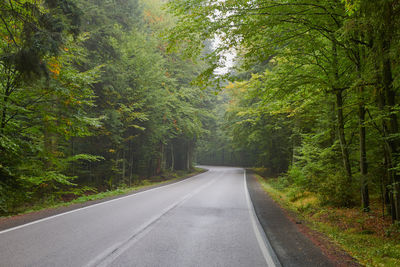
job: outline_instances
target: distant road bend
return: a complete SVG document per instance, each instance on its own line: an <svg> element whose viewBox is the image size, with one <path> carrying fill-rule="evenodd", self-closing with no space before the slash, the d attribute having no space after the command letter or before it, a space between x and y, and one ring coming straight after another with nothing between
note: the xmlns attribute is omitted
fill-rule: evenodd
<svg viewBox="0 0 400 267"><path fill-rule="evenodd" d="M216 167L207 167L209 171L185 180L83 208L64 213L5 230L0 232L0 266L172 266L281 266L267 240L255 215L247 189L244 170L240 168Z"/></svg>

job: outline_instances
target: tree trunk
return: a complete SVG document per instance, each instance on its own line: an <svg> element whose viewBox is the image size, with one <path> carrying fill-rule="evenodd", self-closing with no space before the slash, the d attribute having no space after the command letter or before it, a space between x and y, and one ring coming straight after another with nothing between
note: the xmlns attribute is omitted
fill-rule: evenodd
<svg viewBox="0 0 400 267"><path fill-rule="evenodd" d="M122 163L122 182L125 182L125 178L126 166L125 153L126 155L125 148L123 148Z"/></svg>
<svg viewBox="0 0 400 267"><path fill-rule="evenodd" d="M1 115L0 129L0 133L4 133L5 128L7 123L7 111L8 113L7 105L10 99L10 97L12 93L15 88L15 75L12 80L11 75L12 71L7 66L5 71L7 76L7 81L4 90L3 105Z"/></svg>
<svg viewBox="0 0 400 267"><path fill-rule="evenodd" d="M390 58L384 59L382 71L383 71L383 84L385 95L385 100L388 107L389 114L388 131L389 138L388 139L388 143L390 148L392 168L397 166L399 162L398 155L398 140L394 138L390 138L391 134L392 135L398 134L398 121L396 113L394 111L396 103L395 102L395 94L392 83L393 82ZM391 186L392 184L391 197L392 201L391 205L392 217L393 221L400 220L400 200L399 189L400 177L396 170L390 170L391 175Z"/></svg>
<svg viewBox="0 0 400 267"><path fill-rule="evenodd" d="M157 175L161 173L162 169L163 153L163 144L164 143L160 142L159 147L159 154L157 159L156 174Z"/></svg>
<svg viewBox="0 0 400 267"><path fill-rule="evenodd" d="M190 151L190 141L187 141L186 157L186 161L185 168L187 171L190 170L190 156L191 158Z"/></svg>
<svg viewBox="0 0 400 267"><path fill-rule="evenodd" d="M163 143L161 143L161 149L160 147L161 153L161 171L165 170L166 168L166 164L165 149L165 144Z"/></svg>
<svg viewBox="0 0 400 267"><path fill-rule="evenodd" d="M361 199L361 206L364 212L369 212L370 210L368 183L368 173L366 145L366 138L365 115L366 113L364 97L364 89L363 85L360 85L358 93L359 97L358 106L359 128L359 153L360 167ZM365 52L363 47L359 46L356 55L356 66L359 80L362 82L363 63L365 59ZM362 42L364 38L360 33L359 37Z"/></svg>
<svg viewBox="0 0 400 267"><path fill-rule="evenodd" d="M336 114L336 105L335 100L332 99L329 103L330 115L331 122L330 129L331 127L330 136L330 143L332 147L335 143L337 139L336 133L337 135Z"/></svg>
<svg viewBox="0 0 400 267"><path fill-rule="evenodd" d="M350 185L352 181L352 175L350 162L348 149L345 134L344 124L343 105L343 89L337 88L336 84L338 84L339 80L338 59L338 55L336 43L334 36L332 36L332 68L333 76L334 80L333 81L332 88L335 94L336 98L336 108L337 116L339 141L340 141L342 156L343 163L346 174L348 184Z"/></svg>
<svg viewBox="0 0 400 267"><path fill-rule="evenodd" d="M53 123L47 119L46 116L43 119L43 132L44 154L45 158L44 160L45 170L49 170L53 168L54 158L56 154L57 142L57 138L52 128L56 127L53 125L50 125ZM52 105L49 105L45 107L45 114L51 114L52 112L56 112L56 108Z"/></svg>
<svg viewBox="0 0 400 267"><path fill-rule="evenodd" d="M129 152L130 158L129 162L130 166L129 181L129 186L133 185L132 184L133 172L134 159L133 146L131 139L129 142Z"/></svg>
<svg viewBox="0 0 400 267"><path fill-rule="evenodd" d="M396 95L393 86L393 79L391 58L390 53L394 30L393 19L394 15L392 2L386 1L383 7L383 18L384 26L381 31L381 56L380 54L382 65L382 82L389 120L388 125L388 144L390 148L391 164L391 168L396 167L399 162L398 155L399 149L398 138L390 138L394 135L398 134L399 131L397 114L395 113L396 99L395 100ZM400 221L400 196L399 192L400 188L400 177L397 171L393 170L390 170L391 182L392 187L391 194L391 205L392 221Z"/></svg>
<svg viewBox="0 0 400 267"><path fill-rule="evenodd" d="M175 158L174 153L173 142L171 142L171 169L169 170L174 171L175 169Z"/></svg>
<svg viewBox="0 0 400 267"><path fill-rule="evenodd" d="M193 166L194 149L194 146L195 140L191 140L189 143L189 147L188 164L189 170L191 170Z"/></svg>
<svg viewBox="0 0 400 267"><path fill-rule="evenodd" d="M385 175L382 181L382 185L384 189L384 202L387 207L387 211L389 215L393 214L392 210L392 205L390 189L390 185L392 180L392 176L393 172L391 170L393 166L392 162L392 158L391 149L389 144L387 140L388 138L388 128L386 120L382 118L381 122L382 132L382 136L384 140L383 146ZM378 96L378 105L379 109L383 112L385 111L386 101L384 94L384 90L379 87ZM380 75L377 76L379 83L381 83L382 79Z"/></svg>
<svg viewBox="0 0 400 267"><path fill-rule="evenodd" d="M352 175L350 161L349 157L349 153L345 136L344 123L343 108L343 104L342 91L337 89L336 94L337 115L338 119L338 131L339 139L341 147L342 155L343 162L347 178L347 182L350 184L352 181Z"/></svg>
<svg viewBox="0 0 400 267"><path fill-rule="evenodd" d="M0 133L4 133L4 130L6 125L7 109L7 104L9 96L7 94L7 89L4 97L3 100L4 107L3 105L2 111L0 127Z"/></svg>
<svg viewBox="0 0 400 267"><path fill-rule="evenodd" d="M359 133L360 165L361 187L361 195L362 209L367 212L370 210L369 197L367 171L366 145L366 140L365 117L365 109L364 105L361 101L359 107ZM360 89L361 93L362 95L362 89Z"/></svg>

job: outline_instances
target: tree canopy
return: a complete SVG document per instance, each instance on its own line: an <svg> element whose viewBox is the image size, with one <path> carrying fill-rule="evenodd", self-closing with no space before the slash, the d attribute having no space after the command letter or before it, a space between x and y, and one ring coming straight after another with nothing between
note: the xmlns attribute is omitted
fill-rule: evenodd
<svg viewBox="0 0 400 267"><path fill-rule="evenodd" d="M231 138L233 147L250 150L257 157L253 164L266 167L275 175L286 171L288 179L306 189L318 192L323 201L339 205L351 206L359 201L366 212L370 209L369 192L380 192L394 221L400 219L399 175L398 82L398 16L399 6L397 1L318 1L314 0L294 1L218 1L169 1L169 8L179 19L169 35L171 51L182 49L186 56L206 59L208 66L201 76L209 85L215 82L208 77L222 64L227 53L237 53L236 71L228 74L232 82L226 89L231 98L225 117L229 124L225 132ZM216 36L221 40L215 50L204 57L201 52L203 42Z"/></svg>
<svg viewBox="0 0 400 267"><path fill-rule="evenodd" d="M192 79L204 69L201 62L195 63L182 57L180 53L166 53L167 42L160 36L175 24L174 18L163 10L161 1L118 0L114 1L93 0L87 1L61 0L6 0L0 4L0 163L0 214L12 214L17 207L25 203L58 199L69 194L78 195L93 189L108 190L124 185L131 185L145 178L160 174L164 170L187 170L193 168L193 151L197 139L205 130L202 125L208 119L207 106L214 95L191 84Z"/></svg>

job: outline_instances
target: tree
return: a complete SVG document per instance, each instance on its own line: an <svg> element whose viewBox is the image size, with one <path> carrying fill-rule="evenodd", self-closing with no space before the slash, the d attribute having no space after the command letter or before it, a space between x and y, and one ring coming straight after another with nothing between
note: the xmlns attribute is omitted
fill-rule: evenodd
<svg viewBox="0 0 400 267"><path fill-rule="evenodd" d="M338 201L343 205L351 205L354 199L351 189L355 182L359 183L363 210L369 211L369 195L368 182L371 178L367 170L367 161L371 172L376 173L381 167L375 161L385 159L386 169L390 182L386 185L390 196L391 212L394 220L398 220L397 160L398 124L396 105L396 82L393 74L396 64L393 60L398 56L393 48L398 44L393 43L397 21L395 17L397 6L395 1L318 1L308 0L299 2L275 1L226 1L215 3L199 1L173 1L169 3L170 10L178 16L178 22L169 37L171 50L179 47L190 57L199 57L203 40L212 39L216 34L221 40L220 45L206 57L209 67L200 78L209 77L220 64L225 51L235 48L241 61L241 67L251 73L259 66L264 66L265 72L258 70L255 76L242 76L247 82L233 85L245 91L240 96L250 98L248 103L238 104L245 110L233 112L230 120L237 120L248 127L255 125L255 118L277 114L287 114L291 119L288 124L292 134L292 155L291 166L301 166L302 172L312 176L321 176L320 171L326 172L332 164L318 165L326 160L333 163L341 156L343 174L346 179L338 181L342 193ZM310 151L309 143L317 144L322 150ZM380 138L380 149L370 146ZM313 118L311 125L304 124L306 117ZM233 136L241 140L239 131L232 131ZM272 147L263 147L261 151L273 151ZM259 147L264 142L256 137L256 143ZM314 153L319 154L319 158L309 158ZM313 108L318 108L321 113L316 115ZM358 136L358 142L353 142L354 136ZM262 133L266 134L268 130L263 128ZM249 131L256 133L255 128ZM321 131L327 134L318 135ZM357 169L355 162L360 163Z"/></svg>

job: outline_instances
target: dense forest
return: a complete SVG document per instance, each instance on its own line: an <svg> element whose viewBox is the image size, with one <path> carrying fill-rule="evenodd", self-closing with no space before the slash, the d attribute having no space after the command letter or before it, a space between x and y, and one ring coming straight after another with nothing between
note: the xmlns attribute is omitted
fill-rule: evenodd
<svg viewBox="0 0 400 267"><path fill-rule="evenodd" d="M174 25L174 18L161 10L162 1L117 0L113 1L101 0L78 1L68 0L7 0L0 3L0 214L8 214L22 204L61 198L65 194L79 195L91 189L110 190L119 186L129 186L145 178L160 174L164 170L186 170L191 168L195 141L206 129L202 126L212 119L207 111L216 97L210 90L202 90L190 83L204 68L201 60L196 63L182 57L179 53L167 53L163 34Z"/></svg>
<svg viewBox="0 0 400 267"><path fill-rule="evenodd" d="M192 169L194 163L254 167L262 167L268 176L279 176L284 183L317 194L321 203L345 207L359 206L366 212L370 211L370 196L379 196L385 212L393 221L400 221L400 135L399 130L400 18L400 3L395 0L346 0L262 1L146 0L5 0L0 5L0 214L10 214L16 206L45 199L56 199L65 194L82 194L92 188L107 190L136 183L142 179L170 171ZM236 58L229 71L217 71L229 65L227 58L232 55Z"/></svg>
<svg viewBox="0 0 400 267"><path fill-rule="evenodd" d="M200 161L210 161L213 156L220 163L237 165L237 159L244 158L241 165L265 167L269 176L284 174L281 178L288 185L295 185L299 190L315 192L323 203L348 207L360 204L364 211L370 211L370 195L378 196L384 204L385 213L390 215L394 221L400 219L400 190L399 75L399 34L400 2L388 0L278 1L181 1L169 2L169 8L178 18L178 22L170 34L170 49L182 48L188 56L197 57L205 40L218 37L220 41L215 50L203 58L209 63L197 80L200 84L221 86L221 79L210 79L214 70L222 66L228 54L236 54L235 68L224 76L232 81L224 90L226 100L220 99L225 106L224 120L208 143L201 146ZM213 113L222 114L218 109Z"/></svg>

